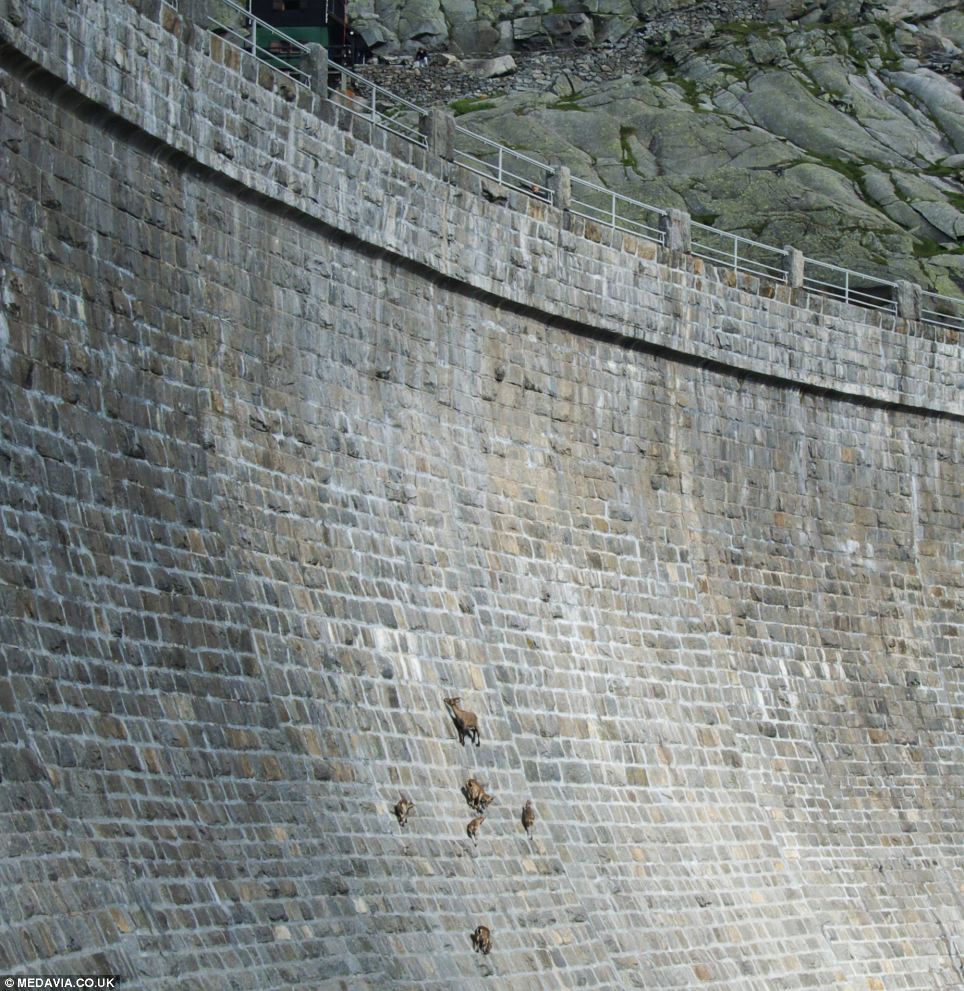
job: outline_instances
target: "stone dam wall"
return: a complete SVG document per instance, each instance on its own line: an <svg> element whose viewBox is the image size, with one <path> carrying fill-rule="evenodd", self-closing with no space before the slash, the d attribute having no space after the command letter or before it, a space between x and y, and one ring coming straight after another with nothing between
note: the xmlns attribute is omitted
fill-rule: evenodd
<svg viewBox="0 0 964 991"><path fill-rule="evenodd" d="M964 985L962 822L962 346L951 334L715 270L693 259L583 224L537 201L489 202L453 167L359 124L200 31L157 0L0 0L0 974L121 974L126 989L381 991L620 989L951 991ZM455 694L481 717L481 747L460 747L441 700ZM477 776L496 798L473 847L460 785ZM469 935L480 922L493 930L492 954L474 955ZM390 812L403 793L417 804L404 830ZM526 798L538 815L531 840L518 822Z"/></svg>

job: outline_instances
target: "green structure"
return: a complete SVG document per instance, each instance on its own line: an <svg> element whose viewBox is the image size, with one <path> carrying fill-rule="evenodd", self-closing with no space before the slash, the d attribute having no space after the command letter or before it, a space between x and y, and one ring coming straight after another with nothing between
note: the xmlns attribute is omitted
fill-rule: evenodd
<svg viewBox="0 0 964 991"><path fill-rule="evenodd" d="M257 48L277 55L280 60L289 64L296 63L300 55L292 40L303 45L313 43L323 45L339 61L353 61L351 37L347 22L347 14L343 0L252 0L251 11L257 20L255 34ZM277 32L265 24L277 27Z"/></svg>

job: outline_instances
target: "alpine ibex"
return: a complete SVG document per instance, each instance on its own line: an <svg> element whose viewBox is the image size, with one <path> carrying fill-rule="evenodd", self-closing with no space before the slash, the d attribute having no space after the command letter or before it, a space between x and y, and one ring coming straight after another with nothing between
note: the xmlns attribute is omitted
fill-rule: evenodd
<svg viewBox="0 0 964 991"><path fill-rule="evenodd" d="M414 808L416 804L403 796L395 805L393 811L401 827L406 825L408 816Z"/></svg>
<svg viewBox="0 0 964 991"><path fill-rule="evenodd" d="M527 800L522 811L521 822L528 836L531 838L532 834L532 830L535 820L535 815L531 800Z"/></svg>
<svg viewBox="0 0 964 991"><path fill-rule="evenodd" d="M484 955L488 955L491 949L491 933L488 927L483 925L479 925L472 934L472 941L475 952L480 952Z"/></svg>
<svg viewBox="0 0 964 991"><path fill-rule="evenodd" d="M477 839L479 828L484 820L485 816L484 814L470 820L466 828L467 835L471 838L476 846L478 845Z"/></svg>
<svg viewBox="0 0 964 991"><path fill-rule="evenodd" d="M483 792L478 798L475 804L475 810L483 814L489 805L494 801L494 796L483 791Z"/></svg>
<svg viewBox="0 0 964 991"><path fill-rule="evenodd" d="M470 742L474 742L476 746L480 746L480 734L477 714L460 708L461 700L459 696L443 699L444 704L448 707L450 715L457 730L460 744L464 746L465 738L469 738Z"/></svg>
<svg viewBox="0 0 964 991"><path fill-rule="evenodd" d="M474 809L477 809L477 804L479 799L485 792L484 786L474 778L469 778L462 787L461 791L466 800L468 805Z"/></svg>

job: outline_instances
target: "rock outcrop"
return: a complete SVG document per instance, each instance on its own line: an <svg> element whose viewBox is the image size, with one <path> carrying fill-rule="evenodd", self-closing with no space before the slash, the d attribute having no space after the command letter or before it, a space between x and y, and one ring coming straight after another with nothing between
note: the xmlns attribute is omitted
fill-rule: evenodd
<svg viewBox="0 0 964 991"><path fill-rule="evenodd" d="M474 129L537 158L571 167L573 174L657 206L686 208L699 221L768 243L796 245L812 257L886 277L907 279L956 295L964 283L964 158L964 102L960 93L964 65L964 15L944 4L891 5L877 8L842 3L786 5L720 4L671 9L635 25L623 39L585 49L516 51L517 72L504 78L481 81L458 63L415 71L404 65L371 68L387 86L423 103L448 105ZM720 20L737 15L756 17L750 21Z"/></svg>

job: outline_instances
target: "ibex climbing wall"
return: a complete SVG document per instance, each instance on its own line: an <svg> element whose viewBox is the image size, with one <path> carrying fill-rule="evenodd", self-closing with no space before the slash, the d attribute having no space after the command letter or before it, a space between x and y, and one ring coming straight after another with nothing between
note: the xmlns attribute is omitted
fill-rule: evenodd
<svg viewBox="0 0 964 991"><path fill-rule="evenodd" d="M470 178L419 150L358 131L336 110L199 32L161 2L0 1L0 772L0 973L122 975L125 989L417 991L562 988L895 991L962 987L962 362L960 342L908 323L755 283L578 222L541 203L485 201ZM461 786L472 776L495 797L473 846ZM460 747L443 696L479 714L481 745ZM491 928L491 954L472 952L476 926ZM416 804L403 828L391 813L402 795ZM537 813L531 840L519 821L527 798Z"/></svg>

